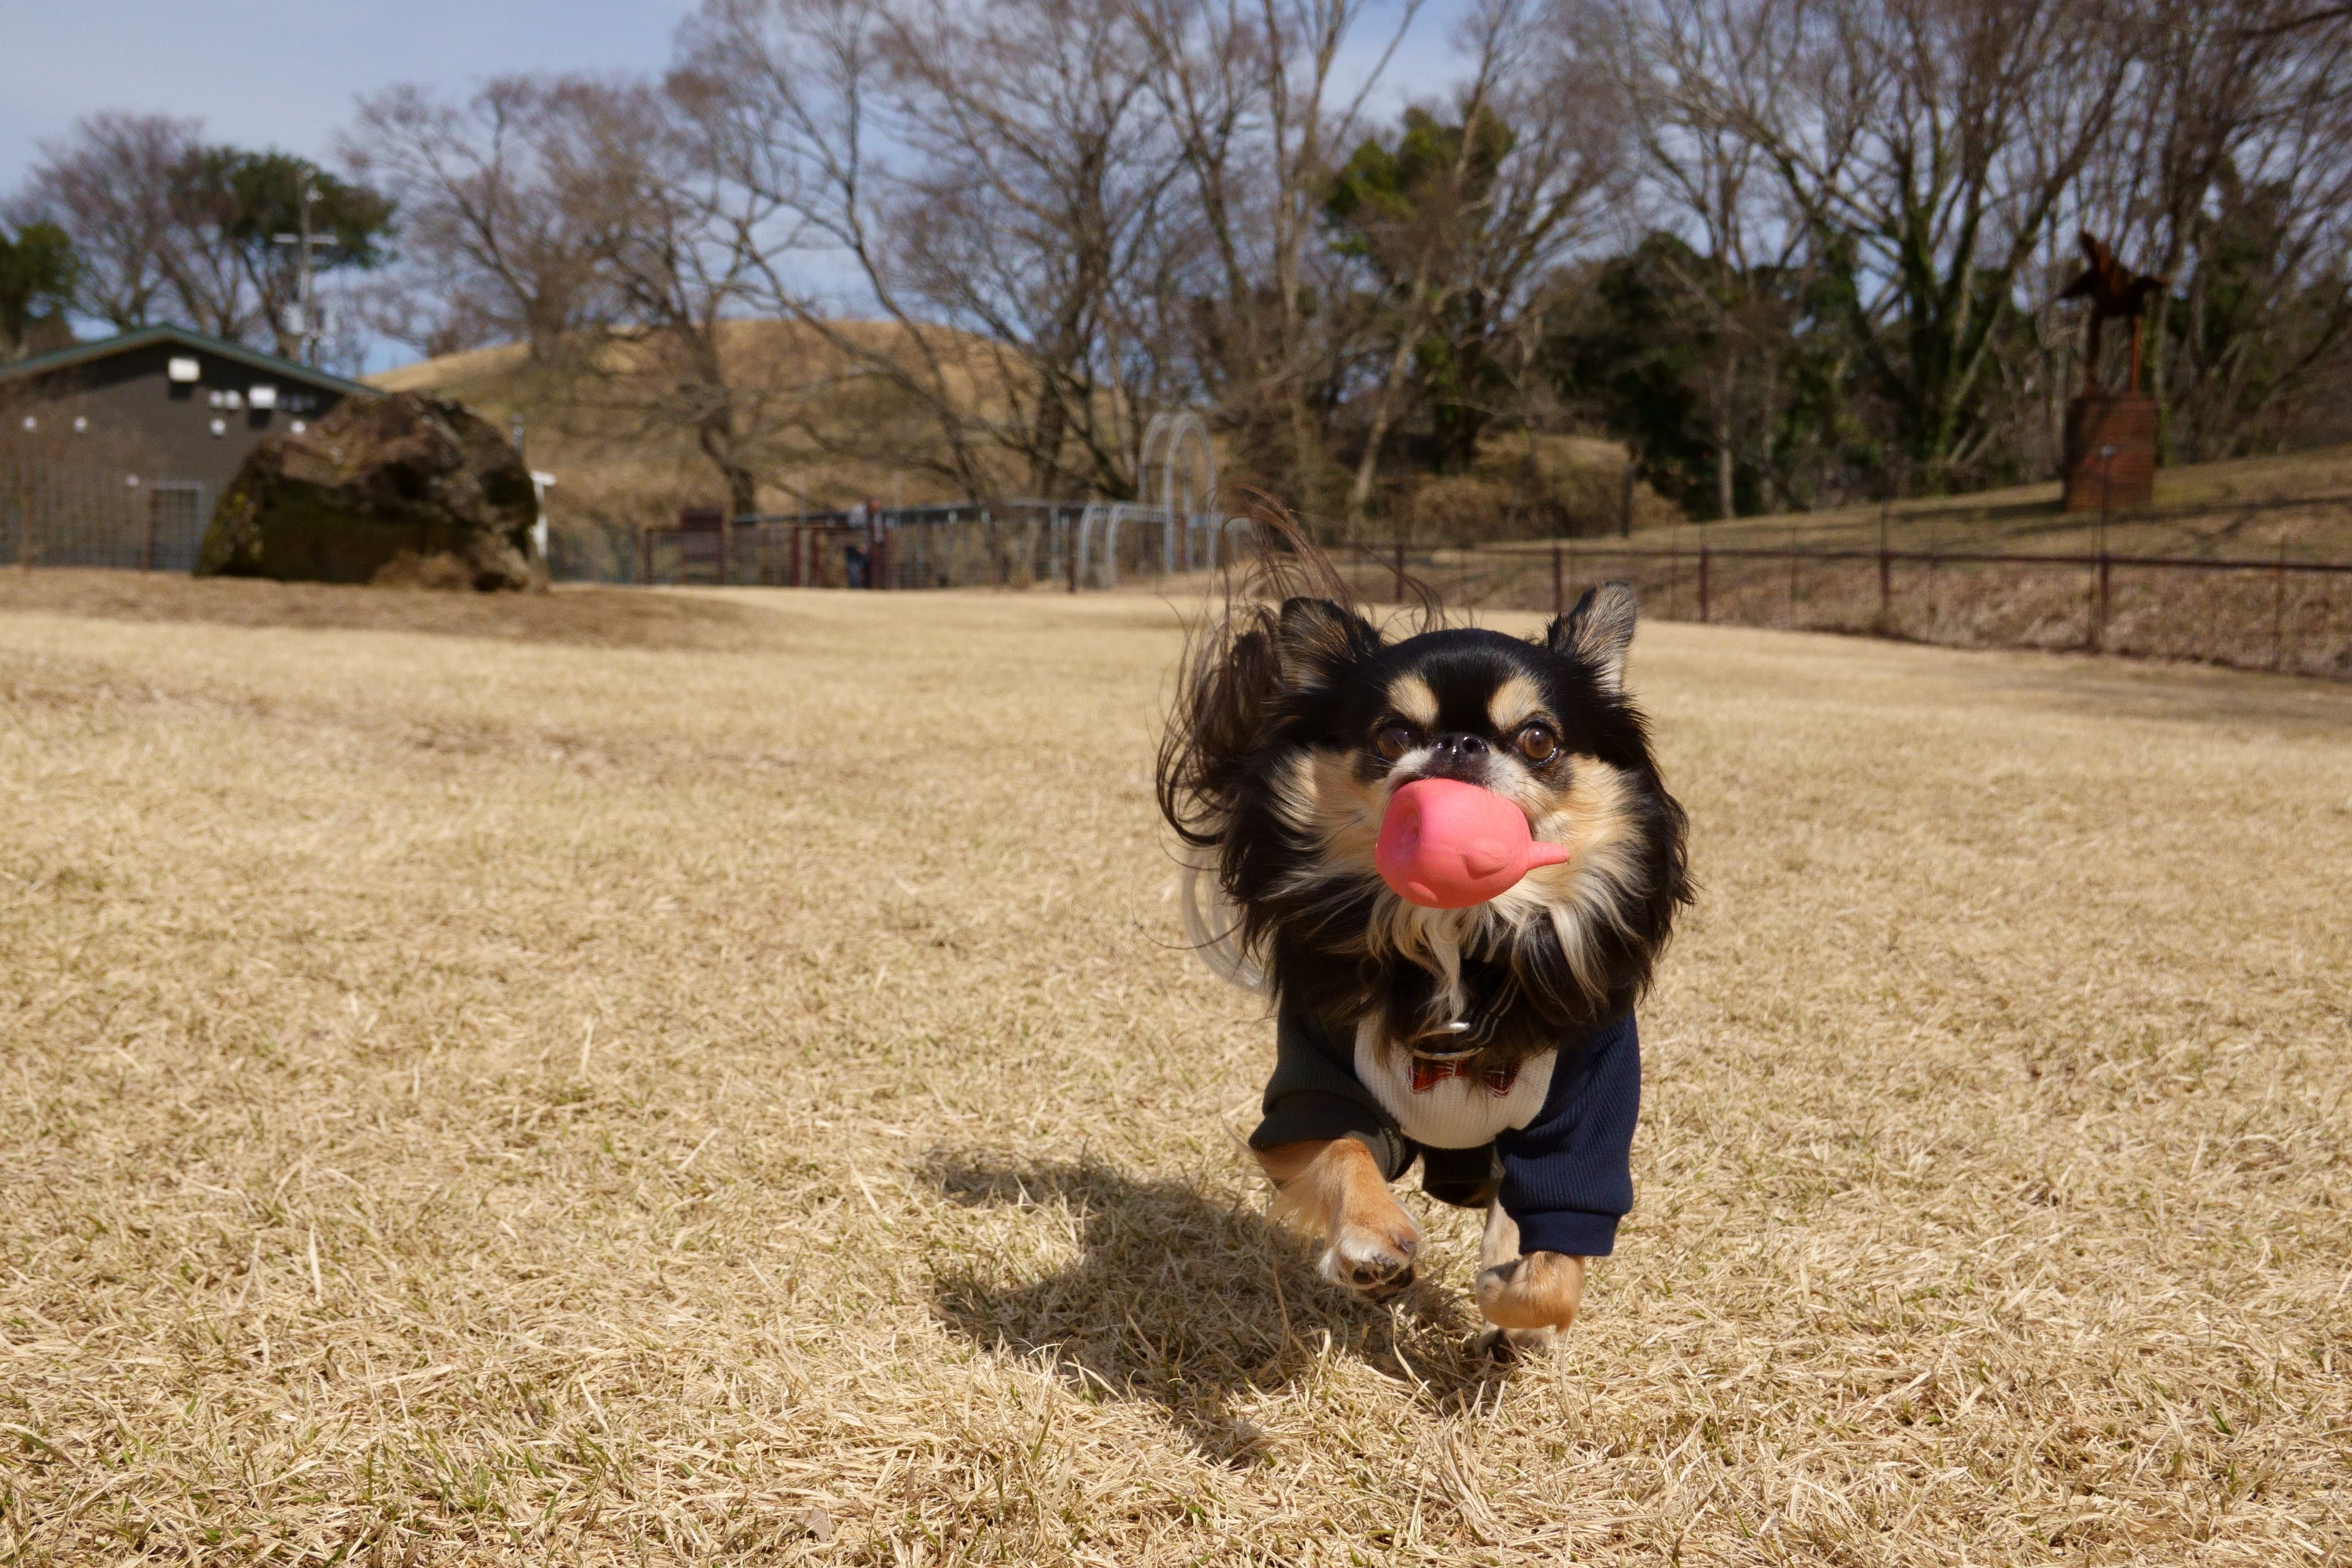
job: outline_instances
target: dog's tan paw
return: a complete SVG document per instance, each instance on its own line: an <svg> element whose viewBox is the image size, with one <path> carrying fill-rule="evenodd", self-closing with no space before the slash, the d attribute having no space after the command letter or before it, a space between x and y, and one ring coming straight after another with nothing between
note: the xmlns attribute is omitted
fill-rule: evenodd
<svg viewBox="0 0 2352 1568"><path fill-rule="evenodd" d="M1552 1352L1559 1341L1556 1331L1549 1329L1508 1329L1491 1325L1473 1341L1474 1352L1501 1365L1537 1359Z"/></svg>
<svg viewBox="0 0 2352 1568"><path fill-rule="evenodd" d="M1421 1233L1401 1208L1390 1218L1369 1224L1349 1224L1339 1226L1319 1262L1320 1272L1330 1282L1375 1300L1386 1300L1402 1292L1414 1281L1413 1263L1421 1245Z"/></svg>
<svg viewBox="0 0 2352 1568"><path fill-rule="evenodd" d="M1557 1331L1570 1327L1580 1306L1584 1277L1584 1258L1540 1250L1486 1268L1476 1278L1475 1295L1482 1316L1500 1329L1517 1331Z"/></svg>

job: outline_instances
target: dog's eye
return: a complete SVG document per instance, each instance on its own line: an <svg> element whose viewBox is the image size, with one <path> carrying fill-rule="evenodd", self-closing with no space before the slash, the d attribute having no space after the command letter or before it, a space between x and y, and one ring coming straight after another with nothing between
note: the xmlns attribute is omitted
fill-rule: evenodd
<svg viewBox="0 0 2352 1568"><path fill-rule="evenodd" d="M1376 729L1371 738L1373 749L1383 759L1393 762L1413 747L1416 737L1412 729L1401 721L1390 721Z"/></svg>
<svg viewBox="0 0 2352 1568"><path fill-rule="evenodd" d="M1532 723L1521 728L1515 739L1515 746L1521 755L1529 761L1539 764L1549 762L1558 753L1559 742L1557 735L1547 724Z"/></svg>

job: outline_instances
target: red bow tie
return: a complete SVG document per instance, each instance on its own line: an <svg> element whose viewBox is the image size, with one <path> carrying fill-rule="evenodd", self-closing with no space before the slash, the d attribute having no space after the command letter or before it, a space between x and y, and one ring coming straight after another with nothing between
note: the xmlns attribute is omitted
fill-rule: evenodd
<svg viewBox="0 0 2352 1568"><path fill-rule="evenodd" d="M1425 1093L1448 1078L1482 1080L1488 1091L1498 1097L1507 1094L1515 1084L1519 1069L1518 1065L1478 1068L1474 1058L1441 1059L1415 1057L1412 1060L1412 1092Z"/></svg>

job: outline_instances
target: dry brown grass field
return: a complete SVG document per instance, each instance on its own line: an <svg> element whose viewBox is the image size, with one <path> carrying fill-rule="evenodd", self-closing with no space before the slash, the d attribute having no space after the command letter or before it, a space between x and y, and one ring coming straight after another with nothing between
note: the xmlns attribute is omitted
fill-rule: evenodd
<svg viewBox="0 0 2352 1568"><path fill-rule="evenodd" d="M10 1563L2325 1563L2352 1553L2352 691L2312 682L1674 624L1645 627L1633 670L1692 819L1701 898L1643 1014L1648 1080L1634 1215L1557 1358L1498 1375L1467 1355L1471 1216L1437 1209L1426 1281L1390 1309L1340 1300L1265 1223L1240 1148L1272 1045L1262 1010L1181 952L1146 770L1180 636L1169 607L1139 596L560 594L534 602L312 589L34 574L0 618L0 1559Z"/></svg>

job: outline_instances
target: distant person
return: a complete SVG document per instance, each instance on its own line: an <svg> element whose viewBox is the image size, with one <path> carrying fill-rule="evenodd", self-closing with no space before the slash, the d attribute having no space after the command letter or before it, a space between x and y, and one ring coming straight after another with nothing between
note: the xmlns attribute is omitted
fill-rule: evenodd
<svg viewBox="0 0 2352 1568"><path fill-rule="evenodd" d="M845 552L845 571L847 588L855 590L868 588L870 553L867 546L863 543L851 543Z"/></svg>

